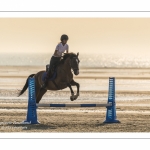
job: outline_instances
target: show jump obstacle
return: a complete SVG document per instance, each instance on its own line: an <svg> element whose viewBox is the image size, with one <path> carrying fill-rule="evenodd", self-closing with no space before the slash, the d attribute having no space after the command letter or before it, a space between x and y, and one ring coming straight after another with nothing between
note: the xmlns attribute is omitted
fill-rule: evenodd
<svg viewBox="0 0 150 150"><path fill-rule="evenodd" d="M114 77L110 77L109 80L108 100L107 104L36 104L35 89L35 81L34 77L28 79L28 106L26 120L22 123L33 124L39 124L37 117L37 108L40 107L105 107L107 108L106 115L106 121L105 119L104 123L120 123L120 121L119 120L115 120L117 119L116 112L115 94L115 79Z"/></svg>

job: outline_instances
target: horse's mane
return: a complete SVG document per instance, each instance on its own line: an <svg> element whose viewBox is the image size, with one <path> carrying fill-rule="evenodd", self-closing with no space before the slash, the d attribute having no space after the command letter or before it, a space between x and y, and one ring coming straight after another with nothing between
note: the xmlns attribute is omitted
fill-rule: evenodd
<svg viewBox="0 0 150 150"><path fill-rule="evenodd" d="M60 63L64 63L68 57L72 58L73 57L77 57L77 55L75 53L71 52L69 53L64 53L64 55L63 55L61 60Z"/></svg>

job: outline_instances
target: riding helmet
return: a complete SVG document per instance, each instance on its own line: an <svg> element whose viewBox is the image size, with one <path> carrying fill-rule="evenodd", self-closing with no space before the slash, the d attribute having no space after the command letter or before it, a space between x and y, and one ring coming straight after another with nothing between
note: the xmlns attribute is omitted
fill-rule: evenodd
<svg viewBox="0 0 150 150"><path fill-rule="evenodd" d="M63 34L60 39L61 41L66 40L68 40L69 39L67 35L65 34Z"/></svg>

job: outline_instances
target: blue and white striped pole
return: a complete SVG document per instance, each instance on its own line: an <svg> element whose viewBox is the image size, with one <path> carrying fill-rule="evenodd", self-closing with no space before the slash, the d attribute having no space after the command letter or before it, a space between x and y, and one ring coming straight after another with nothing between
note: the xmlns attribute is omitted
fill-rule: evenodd
<svg viewBox="0 0 150 150"><path fill-rule="evenodd" d="M106 104L36 104L37 107L108 107L113 105L110 103Z"/></svg>

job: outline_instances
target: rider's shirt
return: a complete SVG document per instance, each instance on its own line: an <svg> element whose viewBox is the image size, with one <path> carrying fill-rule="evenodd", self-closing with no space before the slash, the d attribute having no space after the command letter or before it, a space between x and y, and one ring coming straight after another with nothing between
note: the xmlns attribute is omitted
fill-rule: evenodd
<svg viewBox="0 0 150 150"><path fill-rule="evenodd" d="M61 54L65 52L65 50L69 50L69 48L68 44L62 45L64 44L60 43L56 46L56 49L54 49L58 51L57 52L58 57L61 57L63 55ZM53 56L54 56L54 55L53 54ZM56 57L56 56L55 55L55 57Z"/></svg>

